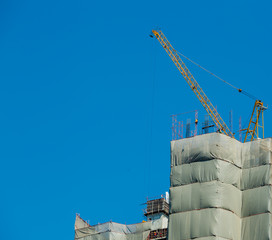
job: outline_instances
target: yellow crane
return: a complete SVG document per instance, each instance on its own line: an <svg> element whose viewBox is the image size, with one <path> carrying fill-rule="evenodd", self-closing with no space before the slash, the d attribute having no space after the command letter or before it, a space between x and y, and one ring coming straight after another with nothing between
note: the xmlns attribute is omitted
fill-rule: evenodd
<svg viewBox="0 0 272 240"><path fill-rule="evenodd" d="M174 49L161 30L152 30L153 35L154 35L163 47L174 63L184 78L199 100L209 115L220 132L226 134L226 135L234 138L234 134L230 130L217 111L217 109L213 106L211 102L206 95L189 70L181 59L177 51ZM259 128L262 128L263 138L264 136L263 110L268 109L262 105L264 104L260 100L256 100L250 120L248 128L241 130L246 132L244 142L248 140L252 141L253 140L259 137ZM242 90L235 87L240 93ZM260 122L260 116L262 120Z"/></svg>
<svg viewBox="0 0 272 240"><path fill-rule="evenodd" d="M262 138L264 138L264 122L263 111L267 109L268 108L264 106L262 101L258 100L256 100L254 106L249 123L248 127L245 129L240 130L242 131L246 131L244 142L248 141L252 141L259 138L262 134ZM259 130L261 127L261 131Z"/></svg>
<svg viewBox="0 0 272 240"><path fill-rule="evenodd" d="M215 108L204 92L182 60L177 52L166 38L162 31L152 30L152 32L154 35L158 40L170 57L182 75L193 91L207 112L215 124L219 131L231 137L234 137L233 133L232 133Z"/></svg>

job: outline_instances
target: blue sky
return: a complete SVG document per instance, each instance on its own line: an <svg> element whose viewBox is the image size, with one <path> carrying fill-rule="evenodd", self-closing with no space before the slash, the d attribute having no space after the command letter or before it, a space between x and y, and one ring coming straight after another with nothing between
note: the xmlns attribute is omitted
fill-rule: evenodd
<svg viewBox="0 0 272 240"><path fill-rule="evenodd" d="M73 225L76 213L80 213L82 218L90 220L90 224L112 220L123 223L134 223L142 220L142 208L147 196L157 196L168 190L170 166L171 114L200 109L203 113L202 107L156 39L152 39L148 36L153 28L160 27L176 49L224 79L262 99L268 105L272 104L271 95L272 18L270 1L181 1L61 1L29 1L0 1L0 50L1 56L0 61L0 120L1 168L0 172L1 190L0 208L1 212L0 233L3 239L74 239ZM237 128L240 115L245 125L255 103L189 63L188 67L227 123L229 110L233 110L234 124ZM272 137L272 109L265 113L266 137Z"/></svg>

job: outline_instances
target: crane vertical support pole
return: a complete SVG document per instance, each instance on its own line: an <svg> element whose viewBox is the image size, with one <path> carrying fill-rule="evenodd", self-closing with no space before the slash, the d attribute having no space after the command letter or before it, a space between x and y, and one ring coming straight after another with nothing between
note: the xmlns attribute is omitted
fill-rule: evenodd
<svg viewBox="0 0 272 240"><path fill-rule="evenodd" d="M195 127L194 136L198 135L197 134L198 126L198 112L199 111L195 110Z"/></svg>
<svg viewBox="0 0 272 240"><path fill-rule="evenodd" d="M263 139L264 137L264 121L263 110L262 113L262 123L263 135Z"/></svg>
<svg viewBox="0 0 272 240"><path fill-rule="evenodd" d="M231 131L225 123L219 114L216 109L201 88L182 60L177 52L172 46L161 31L152 30L152 31L154 35L163 47L174 63L184 78L195 94L209 115L219 130L221 132L231 137L235 137Z"/></svg>
<svg viewBox="0 0 272 240"><path fill-rule="evenodd" d="M229 124L231 132L233 132L233 111L231 110L229 114L230 114L229 117Z"/></svg>
<svg viewBox="0 0 272 240"><path fill-rule="evenodd" d="M239 122L239 139L242 143L242 119L240 115Z"/></svg>

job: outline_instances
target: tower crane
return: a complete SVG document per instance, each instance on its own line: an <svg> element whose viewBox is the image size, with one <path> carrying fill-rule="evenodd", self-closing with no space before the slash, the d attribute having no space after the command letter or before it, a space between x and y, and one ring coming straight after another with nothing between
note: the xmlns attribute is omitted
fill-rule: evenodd
<svg viewBox="0 0 272 240"><path fill-rule="evenodd" d="M216 109L206 95L202 89L180 57L178 52L174 49L161 30L152 30L153 35L156 37L159 42L163 47L178 69L181 74L197 97L220 132L234 138L234 135L223 120ZM263 111L268 108L263 106L263 104L260 100L256 100L255 103L248 127L245 129L240 130L242 131L246 131L244 142L249 140L250 141L255 140L253 139L259 138L259 132L260 134L259 128L262 128L262 134L264 138L264 134ZM242 90L235 87L239 92L243 92Z"/></svg>

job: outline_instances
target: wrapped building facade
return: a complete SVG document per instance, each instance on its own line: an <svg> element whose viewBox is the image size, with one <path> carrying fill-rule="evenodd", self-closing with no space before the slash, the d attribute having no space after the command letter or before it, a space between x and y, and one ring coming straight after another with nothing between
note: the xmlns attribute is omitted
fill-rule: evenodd
<svg viewBox="0 0 272 240"><path fill-rule="evenodd" d="M170 209L168 233L168 240L175 240L203 239L208 240L217 239L250 240L266 240L271 239L271 157L272 147L270 138L257 140L252 142L242 143L234 139L219 133L211 133L190 138L171 142L171 164Z"/></svg>
<svg viewBox="0 0 272 240"><path fill-rule="evenodd" d="M170 205L164 205L164 200L157 200L149 201L145 214L149 221L137 224L125 225L111 222L93 226L89 225L77 216L75 231L75 240L135 240L166 239L166 232L168 240L231 240L272 240L271 209L271 178L272 174L271 169L272 143L270 138L243 143L220 133L212 133L174 141L171 142Z"/></svg>

